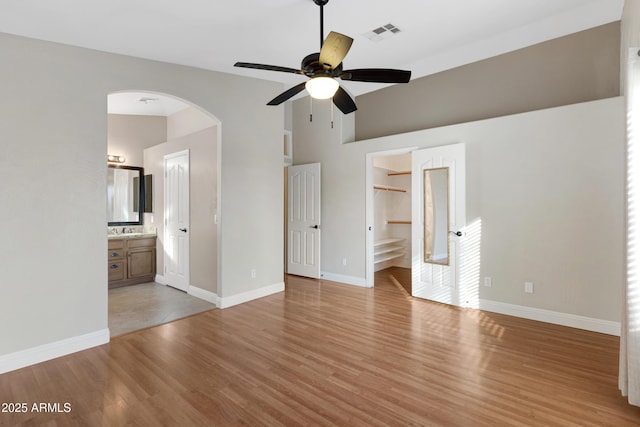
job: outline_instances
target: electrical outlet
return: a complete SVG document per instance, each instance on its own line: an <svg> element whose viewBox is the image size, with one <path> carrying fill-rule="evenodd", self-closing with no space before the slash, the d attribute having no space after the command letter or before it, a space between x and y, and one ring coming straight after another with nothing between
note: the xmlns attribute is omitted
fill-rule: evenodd
<svg viewBox="0 0 640 427"><path fill-rule="evenodd" d="M342 264L343 266L347 266L347 258L343 258L342 260Z"/></svg>
<svg viewBox="0 0 640 427"><path fill-rule="evenodd" d="M484 286L487 287L491 287L492 285L492 278L490 277L484 277Z"/></svg>
<svg viewBox="0 0 640 427"><path fill-rule="evenodd" d="M524 285L524 289L525 293L534 293L534 286L533 282L525 282Z"/></svg>
<svg viewBox="0 0 640 427"><path fill-rule="evenodd" d="M251 278L254 279L257 277L257 273L256 269L251 269L250 274L251 274Z"/></svg>

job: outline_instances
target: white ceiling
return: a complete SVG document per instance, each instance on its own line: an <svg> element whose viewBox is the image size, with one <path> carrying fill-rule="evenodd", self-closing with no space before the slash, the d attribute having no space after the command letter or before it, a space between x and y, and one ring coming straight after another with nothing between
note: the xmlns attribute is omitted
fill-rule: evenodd
<svg viewBox="0 0 640 427"><path fill-rule="evenodd" d="M9 0L0 3L0 32L13 34L116 53L282 82L287 87L304 81L304 77L293 74L235 68L235 61L252 62L299 68L302 57L319 50L319 7L311 0L180 0L120 0L98 1L74 0ZM324 7L325 33L335 31L351 36L355 41L344 63L345 69L382 67L412 70L412 79L621 19L623 0L332 0ZM395 25L401 32L377 42L369 40L365 34L388 23ZM343 82L343 86L355 96L384 86L370 83Z"/></svg>

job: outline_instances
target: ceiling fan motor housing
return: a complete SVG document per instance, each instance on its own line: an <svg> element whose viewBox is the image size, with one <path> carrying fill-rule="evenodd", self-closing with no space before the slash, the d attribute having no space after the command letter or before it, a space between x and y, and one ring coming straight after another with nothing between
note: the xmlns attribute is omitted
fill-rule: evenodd
<svg viewBox="0 0 640 427"><path fill-rule="evenodd" d="M331 77L335 77L341 74L342 68L342 62L336 67L332 70L331 70L330 66L320 63L319 59L320 57L320 53L313 53L308 55L302 60L301 64L301 68L306 76L311 77L326 76Z"/></svg>

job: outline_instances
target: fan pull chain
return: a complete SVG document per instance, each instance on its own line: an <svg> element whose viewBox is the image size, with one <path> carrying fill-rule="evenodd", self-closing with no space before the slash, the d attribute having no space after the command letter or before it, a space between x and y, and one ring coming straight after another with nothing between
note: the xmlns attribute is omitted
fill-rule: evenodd
<svg viewBox="0 0 640 427"><path fill-rule="evenodd" d="M310 95L309 100L310 98L310 122L314 121L313 120L313 99Z"/></svg>
<svg viewBox="0 0 640 427"><path fill-rule="evenodd" d="M331 111L331 127L333 130L334 126L334 106L333 102L330 102L331 106L330 105ZM330 100L333 101L333 98Z"/></svg>

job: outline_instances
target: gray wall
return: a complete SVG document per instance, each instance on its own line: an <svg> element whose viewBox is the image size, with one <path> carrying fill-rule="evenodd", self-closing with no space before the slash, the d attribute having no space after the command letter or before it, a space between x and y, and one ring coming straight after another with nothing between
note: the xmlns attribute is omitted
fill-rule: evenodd
<svg viewBox="0 0 640 427"><path fill-rule="evenodd" d="M218 124L215 119L194 107L189 107L168 116L166 122L166 140L170 140L191 134Z"/></svg>
<svg viewBox="0 0 640 427"><path fill-rule="evenodd" d="M624 192L624 102L622 97L596 101L343 144L338 133L327 126L328 114L322 108L314 109L314 123L309 123L304 99L300 108L294 108L294 164L320 162L322 166L322 272L364 279L366 272L365 174L366 154L408 147L431 147L460 142L467 144L466 212L467 224L481 225L480 270L474 285L481 299L584 316L609 321L620 321L621 297L624 250L623 240ZM479 286L478 278L491 275L494 284L491 288ZM535 294L525 294L522 287L525 281L535 282ZM348 258L347 266L341 265L342 258Z"/></svg>
<svg viewBox="0 0 640 427"><path fill-rule="evenodd" d="M129 115L117 114L108 114L107 121L107 147L108 154L120 155L124 156L126 160L125 165L143 167L143 152L145 148L161 143L167 140L167 118L163 116Z"/></svg>
<svg viewBox="0 0 640 427"><path fill-rule="evenodd" d="M414 80L405 85L397 85L357 97L355 139L359 140L417 130L535 110L612 97L619 95L620 22L615 22L443 72Z"/></svg>
<svg viewBox="0 0 640 427"><path fill-rule="evenodd" d="M218 295L229 296L282 282L282 230L283 207L282 143L283 109L264 106L264 100L283 90L281 84L67 46L4 34L0 34L2 100L0 107L1 127L0 179L3 204L0 208L0 222L6 225L0 243L2 274L0 295L0 356L73 337L105 330L107 326L106 202L107 94L122 90L143 90L170 94L195 104L217 117L222 124L221 213L221 280ZM249 279L252 267L259 273L255 280Z"/></svg>

